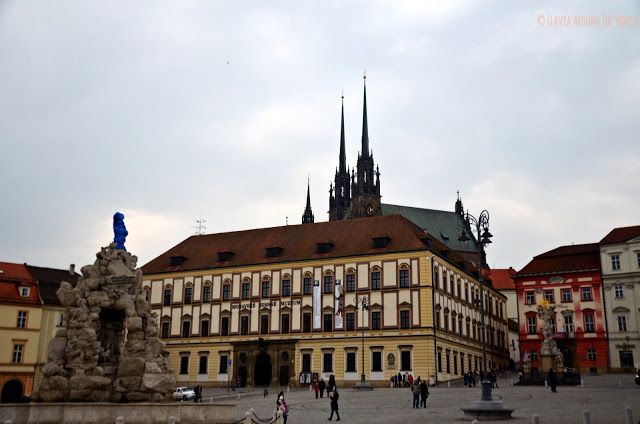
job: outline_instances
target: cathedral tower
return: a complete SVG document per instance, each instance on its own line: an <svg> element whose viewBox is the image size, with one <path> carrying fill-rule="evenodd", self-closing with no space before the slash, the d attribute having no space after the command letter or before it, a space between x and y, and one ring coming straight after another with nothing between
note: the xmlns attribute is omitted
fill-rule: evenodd
<svg viewBox="0 0 640 424"><path fill-rule="evenodd" d="M346 165L345 139L344 122L344 96L342 96L341 124L340 143L339 166L336 170L334 184L330 189L330 204L329 217L330 221L343 219L351 203L351 180L349 170ZM334 194L335 187L335 196Z"/></svg>
<svg viewBox="0 0 640 424"><path fill-rule="evenodd" d="M302 217L302 224L310 223L314 223L314 216L312 212L310 201L310 188L309 179L308 181L308 187L307 194L306 207L304 213Z"/></svg>

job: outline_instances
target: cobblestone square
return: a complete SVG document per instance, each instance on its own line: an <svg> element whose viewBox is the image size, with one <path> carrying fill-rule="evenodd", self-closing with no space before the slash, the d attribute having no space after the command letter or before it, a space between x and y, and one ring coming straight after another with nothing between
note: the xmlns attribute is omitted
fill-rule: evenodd
<svg viewBox="0 0 640 424"><path fill-rule="evenodd" d="M524 387L512 386L509 379L499 381L500 388L493 390L494 399L502 399L506 407L515 409L511 423L531 423L532 414L538 414L541 424L552 423L582 423L584 410L591 412L592 424L625 424L625 407L632 407L635 424L640 420L640 406L638 402L640 394L640 386L635 385L632 375L605 375L584 377L585 387L576 386L572 387L559 386L557 394L544 387ZM341 422L356 423L404 423L408 422L429 423L470 422L459 409L474 400L480 400L480 387L469 389L459 384L445 385L430 388L430 395L426 409L413 409L410 389L377 389L372 392L357 392L349 388L339 389ZM285 396L290 408L289 423L326 423L330 410L328 398L316 399L312 391L293 389ZM218 390L210 391L204 395L215 393L217 400L236 404L234 416L240 419L249 408L254 408L258 417L267 418L273 413L278 390L270 388L268 397L264 398L261 390L254 389L247 392L241 392L239 400L235 394L229 399ZM622 390L618 387L622 379Z"/></svg>

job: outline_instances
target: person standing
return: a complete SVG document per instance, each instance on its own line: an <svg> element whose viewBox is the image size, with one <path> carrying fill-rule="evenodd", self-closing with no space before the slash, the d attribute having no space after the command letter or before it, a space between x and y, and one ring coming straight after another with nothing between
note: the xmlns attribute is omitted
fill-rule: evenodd
<svg viewBox="0 0 640 424"><path fill-rule="evenodd" d="M425 380L420 383L419 389L421 398L420 405L421 407L426 408L426 401L429 395L428 386Z"/></svg>
<svg viewBox="0 0 640 424"><path fill-rule="evenodd" d="M336 388L335 375L331 374L327 385L327 392L329 396L335 389Z"/></svg>
<svg viewBox="0 0 640 424"><path fill-rule="evenodd" d="M419 408L419 397L420 395L419 380L417 380L412 383L410 387L413 395L413 408Z"/></svg>
<svg viewBox="0 0 640 424"><path fill-rule="evenodd" d="M338 403L339 395L336 387L333 391L329 396L331 400L330 404L331 408L331 413L329 418L327 419L331 421L333 416L334 410L337 418L336 421L340 421L340 418L338 410Z"/></svg>
<svg viewBox="0 0 640 424"><path fill-rule="evenodd" d="M315 398L318 399L319 395L319 385L317 380L314 380L312 384L314 392L315 392Z"/></svg>
<svg viewBox="0 0 640 424"><path fill-rule="evenodd" d="M324 392L326 387L326 383L324 382L323 378L321 378L319 383L320 398L323 398Z"/></svg>
<svg viewBox="0 0 640 424"><path fill-rule="evenodd" d="M549 384L551 387L551 392L557 393L556 386L557 388L557 375L554 369L552 368L551 368L548 373L547 379Z"/></svg>

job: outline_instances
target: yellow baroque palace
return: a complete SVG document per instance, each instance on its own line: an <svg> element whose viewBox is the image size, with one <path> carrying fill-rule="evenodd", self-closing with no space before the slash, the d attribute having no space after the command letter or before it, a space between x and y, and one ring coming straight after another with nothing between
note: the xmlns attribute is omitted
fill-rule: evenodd
<svg viewBox="0 0 640 424"><path fill-rule="evenodd" d="M486 335L487 368L500 369L508 365L506 297L478 280L479 272L472 263L402 216L394 215L276 227L190 237L145 265L143 288L158 316L162 336L167 345L171 367L185 385L222 386L238 384L252 386L309 384L314 377L328 379L333 373L338 383L346 386L359 381L363 372L367 382L377 386L389 386L392 376L400 375L428 378L432 383L460 378L465 371L482 369L480 290L484 288Z"/></svg>

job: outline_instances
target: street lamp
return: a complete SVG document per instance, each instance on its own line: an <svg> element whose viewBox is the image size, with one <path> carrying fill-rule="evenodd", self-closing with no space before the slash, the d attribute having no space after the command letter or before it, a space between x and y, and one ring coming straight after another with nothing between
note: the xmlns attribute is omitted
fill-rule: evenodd
<svg viewBox="0 0 640 424"><path fill-rule="evenodd" d="M361 378L360 382L356 385L356 389L372 390L374 388L372 386L366 383L365 376L365 361L364 357L365 353L364 348L364 314L368 309L368 298L365 296L355 297L355 305L357 310L360 305L362 325L361 330L361 336L362 352L361 356L362 360L361 365Z"/></svg>
<svg viewBox="0 0 640 424"><path fill-rule="evenodd" d="M491 383L488 379L486 347L486 334L485 313L484 290L484 282L482 274L482 269L487 267L486 259L485 246L491 243L492 235L489 230L489 211L483 210L477 218L467 212L464 216L465 220L461 224L462 229L458 240L465 243L471 240L467 234L467 231L475 235L481 254L480 263L478 267L479 272L480 294L479 304L481 315L481 320L482 336L481 340L482 348L482 369L484 372L484 377L482 381L482 401L492 401L491 387Z"/></svg>

